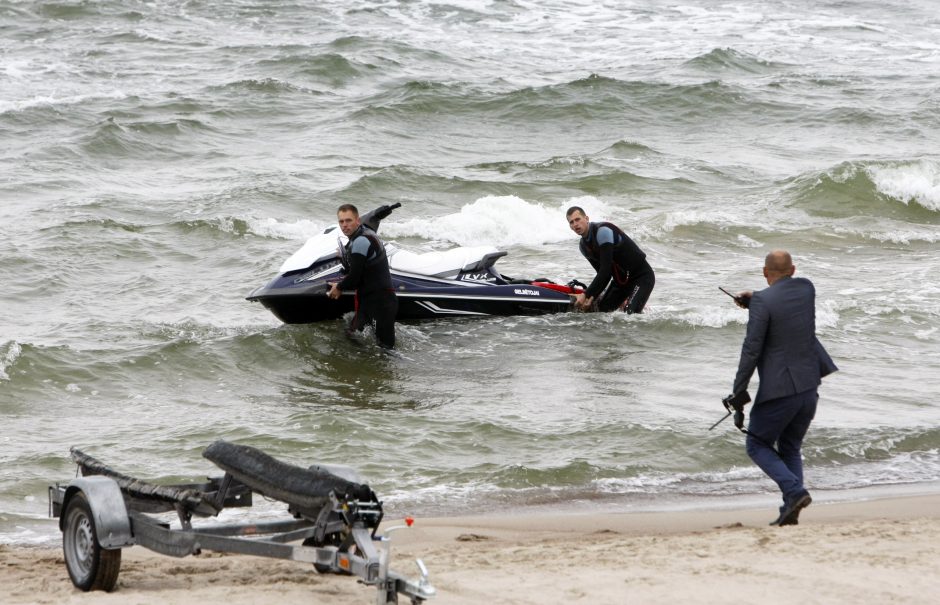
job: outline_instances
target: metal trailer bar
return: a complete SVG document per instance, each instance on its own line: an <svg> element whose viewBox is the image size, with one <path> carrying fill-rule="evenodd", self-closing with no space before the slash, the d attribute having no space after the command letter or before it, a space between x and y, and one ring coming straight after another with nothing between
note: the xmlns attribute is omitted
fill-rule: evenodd
<svg viewBox="0 0 940 605"><path fill-rule="evenodd" d="M292 546L285 543L308 537L315 529L308 521L299 520L239 525L214 526L195 529L174 529L154 520L145 514L131 511L129 515L133 532L137 544L159 553L177 557L199 554L201 549L332 565L338 551L337 547ZM378 553L373 545L369 530L363 527L353 527L351 531L357 546L367 557L343 554L351 560L359 559L362 569L370 568L369 561L378 564ZM377 574L371 573L362 577L367 580L375 581ZM336 565L344 571L352 571L345 565Z"/></svg>
<svg viewBox="0 0 940 605"><path fill-rule="evenodd" d="M140 513L130 513L137 544L159 553L180 558L206 550L288 560L311 563L333 571L349 573L358 577L366 585L379 587L379 603L394 602L385 600L390 594L399 593L418 603L434 596L435 590L426 582L427 570L419 559L417 564L423 580L416 582L388 569L388 548L379 550L374 547L370 531L365 527L354 527L351 532L363 556L340 551L336 546L290 546L282 542L300 539L311 533L312 528L303 520L246 525L215 526L193 530L172 529ZM237 536L259 536L306 523L304 528L263 538L245 539ZM387 537L381 540L388 543Z"/></svg>

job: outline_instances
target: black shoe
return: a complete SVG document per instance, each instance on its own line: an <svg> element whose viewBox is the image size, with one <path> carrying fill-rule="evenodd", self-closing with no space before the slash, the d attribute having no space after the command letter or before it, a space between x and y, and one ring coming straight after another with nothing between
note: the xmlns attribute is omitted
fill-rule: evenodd
<svg viewBox="0 0 940 605"><path fill-rule="evenodd" d="M795 517L791 520L786 523L784 523L786 512L787 511L786 507L781 507L781 511L777 518L769 524L770 526L793 525L798 525L798 519Z"/></svg>
<svg viewBox="0 0 940 605"><path fill-rule="evenodd" d="M791 503L785 506L776 520L770 523L771 526L780 526L797 525L800 511L811 504L812 498L808 492L803 492L800 496L796 497Z"/></svg>

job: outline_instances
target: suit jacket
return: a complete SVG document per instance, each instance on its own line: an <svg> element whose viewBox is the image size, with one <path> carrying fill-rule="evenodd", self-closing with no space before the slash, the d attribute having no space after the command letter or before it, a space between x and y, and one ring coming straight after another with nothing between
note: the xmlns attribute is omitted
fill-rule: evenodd
<svg viewBox="0 0 940 605"><path fill-rule="evenodd" d="M815 288L809 279L786 277L778 280L771 286L752 295L749 306L749 320L733 390L734 394L746 390L755 368L758 372L760 383L754 403L793 395L818 387L822 377L838 370L815 335Z"/></svg>

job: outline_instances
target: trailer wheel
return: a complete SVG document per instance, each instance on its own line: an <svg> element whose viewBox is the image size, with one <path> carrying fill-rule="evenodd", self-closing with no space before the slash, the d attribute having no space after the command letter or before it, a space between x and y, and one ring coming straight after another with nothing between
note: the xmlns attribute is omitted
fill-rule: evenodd
<svg viewBox="0 0 940 605"><path fill-rule="evenodd" d="M63 547L64 557L69 575L73 585L83 591L100 590L110 593L116 585L121 561L121 549L103 549L97 538L94 516L86 496L82 491L77 491L69 501L64 512Z"/></svg>

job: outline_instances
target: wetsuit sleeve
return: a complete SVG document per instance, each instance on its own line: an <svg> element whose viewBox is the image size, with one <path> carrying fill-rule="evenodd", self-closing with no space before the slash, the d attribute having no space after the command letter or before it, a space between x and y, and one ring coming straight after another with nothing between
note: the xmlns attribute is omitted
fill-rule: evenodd
<svg viewBox="0 0 940 605"><path fill-rule="evenodd" d="M349 263L349 269L345 277L338 285L339 289L345 291L357 290L361 283L362 277L371 243L366 237L357 237L353 242L350 248Z"/></svg>
<svg viewBox="0 0 940 605"><path fill-rule="evenodd" d="M614 248L613 244L605 244L600 246L599 251L599 262L597 268L597 274L586 291L586 295L593 298L600 294L611 280L613 260L613 252Z"/></svg>

